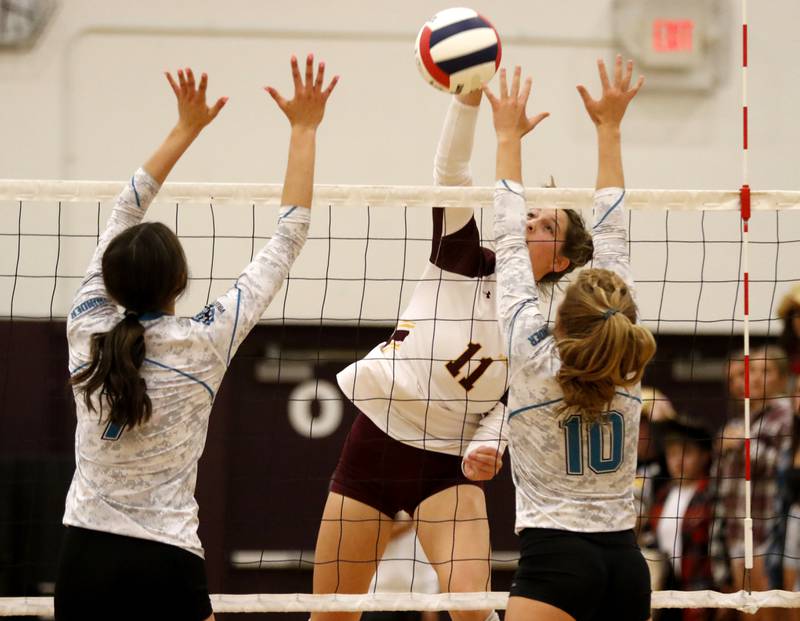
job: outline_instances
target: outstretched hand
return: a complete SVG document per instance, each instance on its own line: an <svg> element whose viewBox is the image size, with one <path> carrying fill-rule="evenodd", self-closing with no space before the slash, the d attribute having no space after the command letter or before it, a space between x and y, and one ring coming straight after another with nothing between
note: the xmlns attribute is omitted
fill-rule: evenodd
<svg viewBox="0 0 800 621"><path fill-rule="evenodd" d="M620 125L628 105L638 92L644 82L644 77L640 76L634 87L630 87L633 70L633 60L628 60L623 70L622 55L617 55L615 60L613 84L609 79L603 59L597 61L599 75L602 86L602 94L600 100L594 100L583 85L578 85L577 89L583 101L588 114L595 125L616 127Z"/></svg>
<svg viewBox="0 0 800 621"><path fill-rule="evenodd" d="M177 70L177 83L169 71L164 73L178 101L179 120L178 125L188 130L198 132L215 119L219 112L227 101L228 97L220 97L211 108L206 103L206 94L208 79L206 72L201 74L199 86L196 85L194 74L190 68Z"/></svg>
<svg viewBox="0 0 800 621"><path fill-rule="evenodd" d="M326 102L333 91L339 79L338 75L333 78L328 86L323 90L325 67L324 61L319 63L316 78L314 76L314 56L310 54L306 58L305 81L302 80L296 56L291 57L291 67L294 84L294 97L290 100L285 100L274 87L268 86L264 88L272 97L288 119L292 127L316 129L323 119Z"/></svg>
<svg viewBox="0 0 800 621"><path fill-rule="evenodd" d="M482 88L493 109L494 126L498 139L505 138L520 139L536 127L541 121L549 116L548 112L540 113L531 117L527 117L526 108L527 102L531 91L532 79L528 76L521 86L521 66L515 67L510 92L507 84L506 69L500 69L500 82L498 96L494 95L486 84Z"/></svg>

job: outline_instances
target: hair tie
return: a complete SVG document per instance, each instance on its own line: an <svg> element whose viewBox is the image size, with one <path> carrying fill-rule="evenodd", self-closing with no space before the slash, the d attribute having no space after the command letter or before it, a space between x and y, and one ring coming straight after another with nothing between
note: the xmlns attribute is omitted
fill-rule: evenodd
<svg viewBox="0 0 800 621"><path fill-rule="evenodd" d="M139 313L126 309L124 313L124 317L127 319L128 318L132 318L136 320L140 319L139 318Z"/></svg>
<svg viewBox="0 0 800 621"><path fill-rule="evenodd" d="M608 320L611 316L619 312L618 309L612 308L610 308L605 311L602 314L604 320Z"/></svg>

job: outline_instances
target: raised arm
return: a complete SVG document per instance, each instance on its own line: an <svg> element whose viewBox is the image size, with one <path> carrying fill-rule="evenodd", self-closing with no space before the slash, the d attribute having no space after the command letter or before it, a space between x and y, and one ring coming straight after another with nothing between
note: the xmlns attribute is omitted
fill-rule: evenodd
<svg viewBox="0 0 800 621"><path fill-rule="evenodd" d="M474 218L474 210L470 207L452 207L446 208L434 207L432 211L433 226L430 261L441 269L471 277L486 275L486 263L480 244L480 234ZM453 97L442 128L434 160L434 184L448 186L468 186L472 184L470 164L481 97L480 90Z"/></svg>
<svg viewBox="0 0 800 621"><path fill-rule="evenodd" d="M630 267L627 240L627 230L624 213L624 179L621 149L621 123L630 102L636 96L645 79L640 76L635 86L631 87L631 80L633 72L633 61L628 61L623 68L622 56L617 55L615 62L613 81L609 80L604 61L598 60L598 70L602 91L600 99L595 101L582 84L577 87L588 114L597 129L598 165L594 209L594 223L592 231L594 244L593 267L608 269L617 272L630 287L634 286Z"/></svg>
<svg viewBox="0 0 800 621"><path fill-rule="evenodd" d="M516 67L509 92L505 70L501 68L499 93L497 97L485 86L484 91L492 106L495 131L497 138L495 209L496 272L499 296L498 311L502 330L508 340L512 374L515 358L530 353L530 347L542 342L546 321L538 307L539 297L525 238L526 218L524 191L522 184L521 139L549 114L544 112L529 118L525 110L531 87L531 79L527 78L521 86L521 69Z"/></svg>
<svg viewBox="0 0 800 621"><path fill-rule="evenodd" d="M293 263L304 245L310 221L310 209L312 201L315 157L316 131L323 118L327 101L338 80L335 76L327 88L323 88L325 65L320 62L315 79L313 55L306 58L305 77L302 77L295 56L290 61L295 94L291 100L285 100L274 87L265 88L291 123L288 158L277 228L270 240L243 272L229 291L194 318L207 325L210 337L221 359L227 364L241 343L259 319L282 285Z"/></svg>
<svg viewBox="0 0 800 621"><path fill-rule="evenodd" d="M191 68L177 71L178 78L177 83L170 73L165 74L178 102L178 120L163 142L142 167L135 172L118 197L105 229L101 236L88 268L86 277L74 299L68 322L73 322L81 317L101 312L116 312L109 302L103 281L101 268L103 254L110 241L121 232L131 226L138 224L169 173L179 159L201 132L217 115L228 98L219 98L213 107L206 106L207 74L202 74L198 88Z"/></svg>

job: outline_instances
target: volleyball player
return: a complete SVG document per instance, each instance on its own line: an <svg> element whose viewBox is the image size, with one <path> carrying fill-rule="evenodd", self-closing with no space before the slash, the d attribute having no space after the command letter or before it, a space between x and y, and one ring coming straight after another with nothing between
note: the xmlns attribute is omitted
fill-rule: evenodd
<svg viewBox="0 0 800 621"><path fill-rule="evenodd" d="M340 388L360 410L346 441L330 486L317 541L314 571L314 593L358 593L365 592L390 537L392 516L402 509L414 517L419 539L438 576L441 591L489 591L491 550L485 500L480 481L491 479L501 467L505 432L503 396L507 389L506 346L497 323L493 251L481 246L473 208L434 208L430 261L391 337L337 375ZM591 239L577 211L540 209L531 211L527 227L534 273L538 280L554 281L591 258ZM452 100L438 145L433 171L436 184L470 185L469 163L481 95L479 91ZM495 613L490 611L452 612L454 620L483 621ZM359 613L325 613L325 619L343 621L357 619Z"/></svg>
<svg viewBox="0 0 800 621"><path fill-rule="evenodd" d="M612 83L601 60L597 63L603 88L600 100L593 100L583 86L577 87L597 131L599 164L594 202L594 267L582 271L564 293L552 333L548 333L525 239L525 204L521 170L521 138L535 126L538 117L527 118L525 107L531 86L530 77L520 86L520 68L516 68L509 93L504 72L501 76L499 97L486 90L492 106L497 137L497 184L495 192L495 224L499 316L509 343L509 440L516 490L516 529L521 539L521 559L512 586L505 619L551 621L608 619L642 621L650 617L650 585L648 567L636 543L633 527L637 518L633 496L641 399L641 380L645 366L656 351L653 335L639 324L627 248L620 129L625 110L642 85L642 78L631 88L632 61L623 69L622 58L617 56Z"/></svg>
<svg viewBox="0 0 800 621"><path fill-rule="evenodd" d="M70 369L78 419L76 433L76 470L67 497L63 523L67 526L56 584L55 609L57 619L183 619L194 621L213 617L206 581L202 546L198 536L198 507L194 497L198 461L203 451L212 404L232 356L280 288L292 264L305 243L310 218L316 131L337 78L323 91L324 65L320 63L315 79L312 56L307 57L304 81L293 57L291 62L296 96L288 102L272 87L267 89L291 123L290 147L277 231L226 293L192 319L174 316L176 299L186 288L188 270L179 239L161 223L141 223L146 210L175 163L226 103L222 97L211 108L206 105L207 76L203 74L197 86L191 69L179 70L177 80L166 74L178 102L179 120L162 145L131 179L118 198L71 309L67 324Z"/></svg>

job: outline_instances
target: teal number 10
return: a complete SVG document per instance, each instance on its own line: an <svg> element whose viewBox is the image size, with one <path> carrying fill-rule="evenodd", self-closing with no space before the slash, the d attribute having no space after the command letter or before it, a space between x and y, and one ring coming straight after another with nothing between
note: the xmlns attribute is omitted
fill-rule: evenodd
<svg viewBox="0 0 800 621"><path fill-rule="evenodd" d="M623 461L624 451L624 418L618 411L608 412L603 423L593 423L588 426L588 454L589 468L598 475L617 471ZM583 431L585 426L581 415L576 414L569 417L562 425L565 432L566 461L567 473L571 475L584 475L583 451L584 437ZM608 427L608 433L604 433L604 427ZM610 441L610 451L607 445Z"/></svg>

